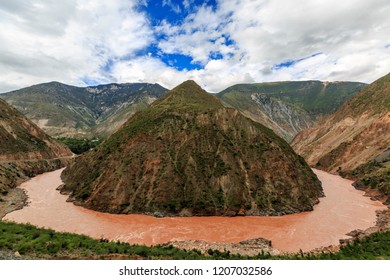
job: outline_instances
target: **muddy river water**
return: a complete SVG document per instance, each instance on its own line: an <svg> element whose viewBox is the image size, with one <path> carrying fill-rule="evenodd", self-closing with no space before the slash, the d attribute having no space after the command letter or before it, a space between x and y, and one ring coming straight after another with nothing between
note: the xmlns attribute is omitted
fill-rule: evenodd
<svg viewBox="0 0 390 280"><path fill-rule="evenodd" d="M157 218L145 215L121 215L96 212L66 202L67 196L61 195L56 189L62 182L60 178L62 170L58 170L40 175L24 183L19 187L25 190L29 198L27 206L20 210L7 214L3 219L23 223L27 223L60 231L85 234L95 238L102 238L149 245L163 243L173 240L202 240L212 242L234 242L261 237L271 240L274 248L284 251L307 251L319 247L338 244L339 239L346 238L345 234L355 229L365 229L375 224L376 218L375 210L383 210L387 208L379 202L370 200L362 191L355 190L351 185L352 181L317 170L313 170L322 182L326 197L320 199L320 203L314 207L314 211L277 217L181 217Z"/></svg>

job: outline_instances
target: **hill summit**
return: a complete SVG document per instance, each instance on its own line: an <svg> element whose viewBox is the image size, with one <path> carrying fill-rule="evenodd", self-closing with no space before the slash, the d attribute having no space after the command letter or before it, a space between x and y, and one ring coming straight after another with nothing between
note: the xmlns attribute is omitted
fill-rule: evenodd
<svg viewBox="0 0 390 280"><path fill-rule="evenodd" d="M159 215L278 215L310 210L323 194L320 182L302 158L293 152L289 145L267 128L245 117L235 109L225 108L217 98L209 94L192 81L186 81L169 92L144 110L140 111L130 118L123 126L96 149L79 157L63 174L65 184L62 191L71 194L70 199L85 207L101 211L115 213L143 213Z"/></svg>

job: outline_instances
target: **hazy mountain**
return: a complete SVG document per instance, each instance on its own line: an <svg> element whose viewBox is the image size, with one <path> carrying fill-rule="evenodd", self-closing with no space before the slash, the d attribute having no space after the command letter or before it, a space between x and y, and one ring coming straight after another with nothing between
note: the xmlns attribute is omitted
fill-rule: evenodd
<svg viewBox="0 0 390 280"><path fill-rule="evenodd" d="M63 191L71 194L71 198L81 205L96 210L117 213L145 213L165 215L277 215L309 210L322 194L322 190L320 182L302 158L295 154L288 144L269 129L245 117L237 110L224 107L218 99L204 91L194 81L186 81L147 108L136 113L120 129L94 150L82 155L63 174L65 185Z"/></svg>
<svg viewBox="0 0 390 280"><path fill-rule="evenodd" d="M360 90L366 86L366 84L350 82L332 82L334 83L315 81L296 81L294 82L279 82L265 83L241 84L230 87L216 95L228 106L238 109L245 115L265 125L287 141L291 141L296 134L302 129L310 127L317 118L328 115L336 111L343 103L351 98Z"/></svg>
<svg viewBox="0 0 390 280"><path fill-rule="evenodd" d="M113 84L94 86L84 88L67 85L55 82L36 85L1 95L6 101L14 106L49 134L53 136L90 136L94 134L101 136L107 136L116 130L135 112L145 107L168 91L159 85L155 84L138 83L132 84Z"/></svg>

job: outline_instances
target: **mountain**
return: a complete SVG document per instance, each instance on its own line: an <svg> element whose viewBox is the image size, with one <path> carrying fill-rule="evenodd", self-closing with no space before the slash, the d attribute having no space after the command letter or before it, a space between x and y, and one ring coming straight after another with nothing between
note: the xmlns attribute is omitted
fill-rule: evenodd
<svg viewBox="0 0 390 280"><path fill-rule="evenodd" d="M328 115L334 112L346 101L367 85L362 83L348 82L331 82L309 81L294 81L290 82L278 82L246 84L241 84L230 87L216 95L228 106L238 109L245 115L265 125L287 141L291 141L296 134L301 130L309 127L320 117Z"/></svg>
<svg viewBox="0 0 390 280"><path fill-rule="evenodd" d="M310 210L322 194L322 190L320 182L302 158L295 154L288 144L269 129L245 117L237 110L224 107L220 100L204 91L194 81L187 81L175 88L145 109L136 113L115 133L95 149L82 155L68 168L62 174L65 184L61 192L71 194L69 199L82 206L100 211L116 213L145 213L157 215L278 215Z"/></svg>
<svg viewBox="0 0 390 280"><path fill-rule="evenodd" d="M0 99L0 160L19 160L42 159L48 159L66 156L71 156L72 154L66 147L65 145L59 143L47 135L36 125L15 109L10 106L4 101Z"/></svg>
<svg viewBox="0 0 390 280"><path fill-rule="evenodd" d="M94 86L84 88L66 85L56 82L49 82L2 94L1 97L14 106L32 120L47 133L53 136L89 136L93 135L102 136L107 136L116 130L133 114L140 109L145 107L153 101L162 96L167 90L157 84L136 83L132 84L113 84Z"/></svg>
<svg viewBox="0 0 390 280"><path fill-rule="evenodd" d="M390 142L390 73L370 85L353 98L347 102L334 114L320 121L313 127L300 132L295 138L292 143L293 148L306 159L309 164L333 172L351 170L376 158L386 157L389 152Z"/></svg>
<svg viewBox="0 0 390 280"><path fill-rule="evenodd" d="M41 129L19 112L0 98L0 206L6 200L4 196L8 194L11 188L15 187L19 183L28 177L47 171L62 167L67 158L72 156L71 151L64 145L56 141L44 133Z"/></svg>

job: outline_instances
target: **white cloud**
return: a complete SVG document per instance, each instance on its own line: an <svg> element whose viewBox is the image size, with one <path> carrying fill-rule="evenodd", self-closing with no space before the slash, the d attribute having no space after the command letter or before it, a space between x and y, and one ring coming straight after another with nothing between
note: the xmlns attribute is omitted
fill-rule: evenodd
<svg viewBox="0 0 390 280"><path fill-rule="evenodd" d="M347 0L341 2L337 0L294 1L278 0L259 0L221 1L216 12L208 7L201 7L196 13L189 16L181 26L170 26L166 22L161 30L169 37L159 45L165 52L185 54L206 65L201 77L212 91L222 90L226 83L247 80L263 81L316 79L327 80L346 80L370 82L389 72L390 58L390 49L385 47L388 43L388 34L390 34L390 2L386 3L382 0L364 1ZM296 60L316 54L321 52L323 55L305 60L287 68L274 69L273 66L289 60ZM223 54L232 54L233 58L227 56L217 64L210 55L211 52L219 52ZM227 34L236 43L228 46L215 38L221 38L221 34ZM212 77L219 77L218 81L210 82ZM216 68L216 64L225 66Z"/></svg>
<svg viewBox="0 0 390 280"><path fill-rule="evenodd" d="M131 2L124 0L100 1L35 1L13 0L12 4L0 5L0 27L2 31L0 35L0 70L3 74L0 78L0 91L21 87L37 83L55 80L73 84L81 84L83 76L102 82L107 81L107 75L101 68L109 61L118 59L125 56L134 56L134 52L150 43L152 39L152 32L144 16L134 10L135 1Z"/></svg>
<svg viewBox="0 0 390 280"><path fill-rule="evenodd" d="M180 13L182 12L180 6L177 4L172 2L174 1L171 0L163 0L162 3L163 8L164 6L168 6L172 11L176 13Z"/></svg>
<svg viewBox="0 0 390 280"><path fill-rule="evenodd" d="M170 88L187 79L194 79L209 91L216 92L235 83L262 81L319 79L324 80L343 80L371 82L389 72L390 58L389 38L390 30L390 2L382 0L310 0L241 0L219 1L216 10L205 5L194 8L192 0L182 2L184 8L193 10L180 25L172 25L164 20L159 27L152 27L146 15L134 9L137 2L147 6L146 0L119 0L107 1L99 0L40 1L15 0L0 2L0 82L0 92L33 84L53 80L80 85L83 78L104 82L157 82ZM162 53L192 56L193 61L204 66L202 70L180 71L168 66L150 53L144 57L136 57L137 51L146 47L152 43L156 44ZM275 68L274 66L290 60L295 60L310 57L287 67ZM177 3L171 0L166 0L164 4L174 7ZM156 34L165 38L156 42ZM217 59L211 54L219 54L223 59ZM110 69L104 69L105 64L110 64ZM309 57L318 52L322 55Z"/></svg>
<svg viewBox="0 0 390 280"><path fill-rule="evenodd" d="M216 12L218 13L213 12L212 8L207 6L201 6L196 9L196 13L189 15L185 20L181 26L173 26L165 22L157 29L160 34L164 34L168 36L166 39L160 41L158 46L164 53L175 54L179 53L193 57L194 62L205 64L208 62L211 53L219 53L226 55L235 51L233 47L225 45L224 31L224 27L227 23L228 19L227 14Z"/></svg>

